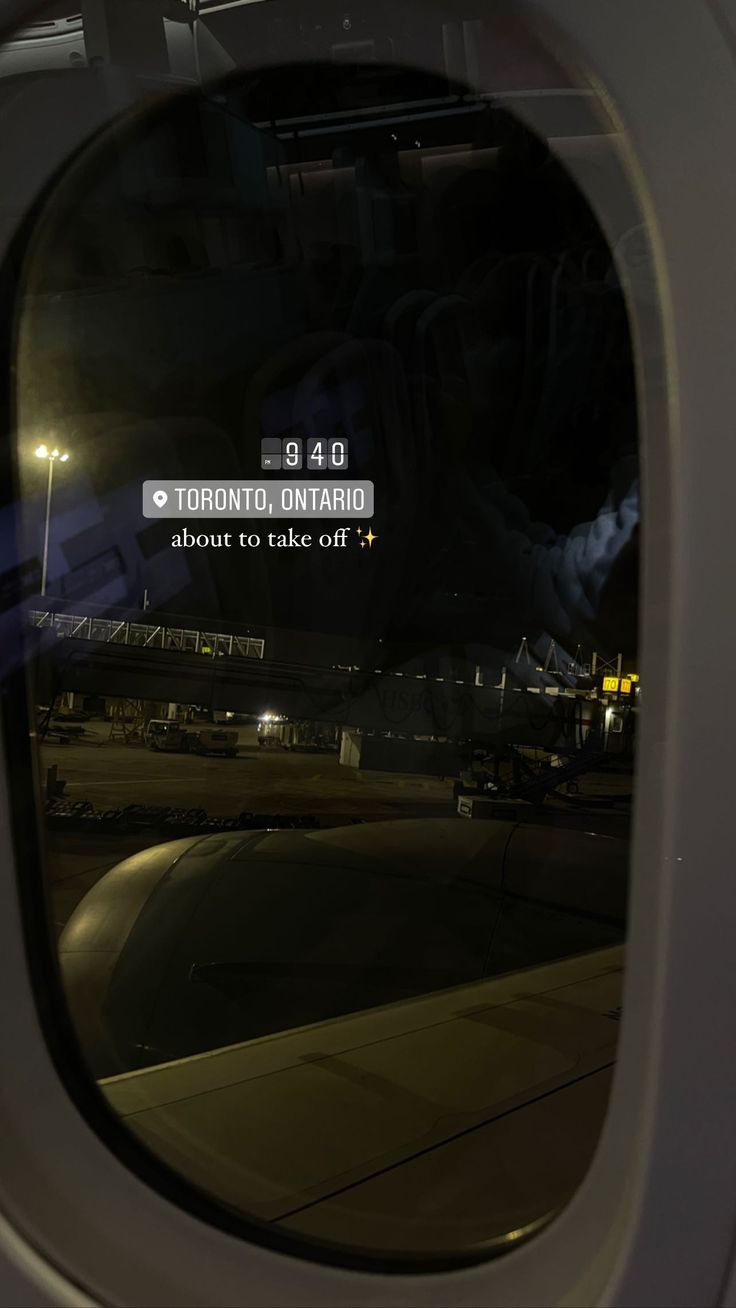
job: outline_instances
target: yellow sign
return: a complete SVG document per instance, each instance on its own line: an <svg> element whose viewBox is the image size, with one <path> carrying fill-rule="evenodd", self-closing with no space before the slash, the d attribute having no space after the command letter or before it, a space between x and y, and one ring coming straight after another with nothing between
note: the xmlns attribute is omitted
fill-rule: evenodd
<svg viewBox="0 0 736 1308"><path fill-rule="evenodd" d="M632 683L631 679L624 678L621 681L620 689L622 694L630 694L632 690Z"/></svg>
<svg viewBox="0 0 736 1308"><path fill-rule="evenodd" d="M638 683L640 679L639 674L629 674L629 680L633 683Z"/></svg>
<svg viewBox="0 0 736 1308"><path fill-rule="evenodd" d="M618 692L619 688L619 677L603 677L603 692Z"/></svg>

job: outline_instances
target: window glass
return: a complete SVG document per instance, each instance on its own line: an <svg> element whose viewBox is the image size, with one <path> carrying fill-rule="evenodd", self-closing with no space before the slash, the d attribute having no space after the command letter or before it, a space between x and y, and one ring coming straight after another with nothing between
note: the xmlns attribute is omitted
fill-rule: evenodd
<svg viewBox="0 0 736 1308"><path fill-rule="evenodd" d="M328 5L206 3L116 7L101 0L72 21L58 9L0 49L0 94L38 166L3 278L13 327L13 424L20 504L17 564L48 907L64 997L86 1074L132 1139L183 1180L258 1239L277 1227L318 1250L413 1260L476 1254L518 1239L568 1200L587 1170L604 1120L618 1033L628 881L628 843L638 711L639 427L628 277L649 262L648 237L624 172L622 143L592 82L517 19L374 2L350 13Z"/></svg>

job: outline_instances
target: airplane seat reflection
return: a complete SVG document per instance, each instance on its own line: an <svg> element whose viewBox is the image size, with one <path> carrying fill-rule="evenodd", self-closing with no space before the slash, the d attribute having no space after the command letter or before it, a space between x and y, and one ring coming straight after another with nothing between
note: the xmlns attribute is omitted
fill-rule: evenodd
<svg viewBox="0 0 736 1308"><path fill-rule="evenodd" d="M463 296L447 295L436 298L419 317L415 327L415 368L423 386L423 395L418 420L427 422L428 430L434 433L435 457L442 462L466 458L469 448L487 440L489 421L485 400L486 387L478 382L477 362L485 344L473 307Z"/></svg>
<svg viewBox="0 0 736 1308"><path fill-rule="evenodd" d="M398 298L416 289L420 273L419 262L417 256L387 255L372 260L365 265L362 279L356 293L348 321L348 329L354 335L360 337L378 336L387 313Z"/></svg>
<svg viewBox="0 0 736 1308"><path fill-rule="evenodd" d="M308 309L307 326L313 331L346 330L362 274L362 266L357 246L343 241L327 242L309 242L300 232L296 237L299 255L296 261L296 276L301 295Z"/></svg>
<svg viewBox="0 0 736 1308"><path fill-rule="evenodd" d="M240 378L242 415L239 425L244 447L242 451L243 466L253 466L253 460L259 456L261 439L291 435L303 439L310 414L295 410L296 391L303 378L318 361L352 339L346 332L333 330L307 331L272 350L260 366L249 375L245 374Z"/></svg>
<svg viewBox="0 0 736 1308"><path fill-rule="evenodd" d="M383 322L383 334L389 342L397 351L408 370L413 362L414 346L414 335L416 323L423 311L431 305L437 296L437 292L426 287L409 291L399 296L386 312Z"/></svg>

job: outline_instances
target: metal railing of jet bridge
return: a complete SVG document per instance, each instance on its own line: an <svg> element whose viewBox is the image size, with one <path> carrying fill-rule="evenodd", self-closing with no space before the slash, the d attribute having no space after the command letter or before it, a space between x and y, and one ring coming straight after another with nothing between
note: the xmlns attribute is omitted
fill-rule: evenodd
<svg viewBox="0 0 736 1308"><path fill-rule="evenodd" d="M28 615L32 626L43 629L52 629L61 637L155 649L161 649L215 656L220 655L264 659L265 640L247 636L162 625L156 625L97 616L69 614L30 609Z"/></svg>

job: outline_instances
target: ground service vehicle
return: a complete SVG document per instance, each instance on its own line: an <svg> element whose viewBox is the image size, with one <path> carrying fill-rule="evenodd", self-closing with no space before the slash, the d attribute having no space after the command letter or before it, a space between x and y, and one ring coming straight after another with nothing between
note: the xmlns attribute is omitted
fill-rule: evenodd
<svg viewBox="0 0 736 1308"><path fill-rule="evenodd" d="M220 754L230 757L236 757L238 736L237 731L214 726L190 725L164 719L150 719L146 726L145 733L145 742L152 750L204 754Z"/></svg>

